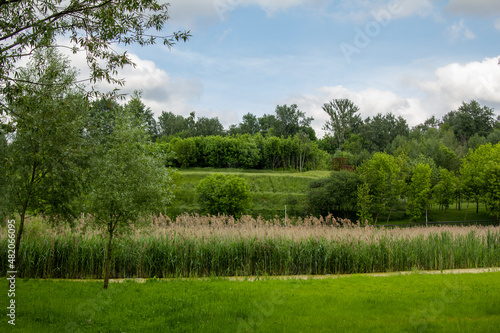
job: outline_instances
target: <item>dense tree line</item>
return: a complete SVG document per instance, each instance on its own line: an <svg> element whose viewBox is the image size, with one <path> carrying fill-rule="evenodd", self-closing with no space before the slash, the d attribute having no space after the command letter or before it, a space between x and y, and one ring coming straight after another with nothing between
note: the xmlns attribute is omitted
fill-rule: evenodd
<svg viewBox="0 0 500 333"><path fill-rule="evenodd" d="M312 141L304 134L297 134L288 138L271 136L263 136L259 133L253 135L248 134L231 136L201 136L182 139L177 137L168 142L159 142L155 144L163 150L171 152L166 163L180 168L198 167L229 168L260 169L292 169L300 171L320 169L327 169L331 163L331 156L319 148L316 142Z"/></svg>
<svg viewBox="0 0 500 333"><path fill-rule="evenodd" d="M225 130L218 118L209 118L203 117L196 119L194 111L187 117L164 111L157 121L156 128L150 126L153 140L168 142L202 136L241 137L250 138L258 134L266 139L273 137L284 139L296 137L315 143L319 149L328 153L334 157L348 157L352 165L359 166L377 152L386 152L396 156L404 153L412 160L426 159L429 163L453 171L458 171L463 157L472 149L487 143L494 144L500 142L500 120L495 118L493 110L474 101L462 104L457 110L451 111L438 120L435 116L410 129L405 119L392 113L380 114L362 120L359 109L351 100L337 99L324 104L323 109L330 117L324 127L326 134L323 138L317 139L316 134L310 125L313 119L307 116L295 105L278 105L273 115L265 114L260 118L250 113L243 116L242 122ZM293 164L283 160L279 163L257 164L259 168L289 168ZM241 163L229 163L235 167ZM262 141L256 137L252 141ZM202 161L199 165L208 165ZM155 120L151 118L150 125Z"/></svg>
<svg viewBox="0 0 500 333"><path fill-rule="evenodd" d="M455 172L435 165L432 159L421 159L411 160L404 154L396 156L385 153L375 153L372 158L367 160L354 172L345 171L333 172L330 177L316 181L310 184L308 199L310 213L325 215L332 213L339 216L377 223L380 215L387 216L387 222L396 208L404 208L408 216L413 220L418 219L433 204L438 204L443 212L443 221L446 216L446 211L454 202L458 208L463 201L476 203L476 213L480 203L484 203L487 211L498 220L500 216L500 142L495 145L488 143L470 151L462 161L459 169Z"/></svg>
<svg viewBox="0 0 500 333"><path fill-rule="evenodd" d="M316 141L316 136L314 130L309 126L313 118L305 117L305 113L299 110L297 105L294 104L290 106L285 105L277 106L274 115L269 115L265 114L260 118L250 113L243 116L242 122L237 125L231 125L226 131L217 117L212 118L202 117L196 119L195 112L191 112L189 116L185 117L169 112L163 111L158 119L157 130L157 136L162 138L163 141L168 141L173 137L186 138L200 136L232 136L249 134L252 135L259 133L265 136L274 136L287 138L304 132L311 140Z"/></svg>
<svg viewBox="0 0 500 333"><path fill-rule="evenodd" d="M361 120L358 106L348 100L333 100L323 106L323 110L331 117L323 128L329 133L319 141L309 125L312 119L306 117L296 106L276 106L275 115L265 115L259 118L250 113L245 115L242 122L215 136L188 137L186 130L177 133L171 132L168 138L163 137L163 148L171 152L169 162L176 167L194 167L278 169L288 169L305 170L331 168L333 157L344 157L357 167L356 172L335 172L331 177L312 183L308 197L310 213L323 215L333 213L344 217L357 218L377 223L381 215L389 221L393 212L401 209L413 220L418 219L431 204L439 204L446 218L446 211L454 202L459 208L464 200L475 202L477 211L480 203L485 203L488 211L494 216L498 216L495 192L487 178L497 172L492 161L483 173L477 163L475 171L471 173L471 162L476 160L473 156L490 144L494 152L500 139L500 120L495 118L493 110L474 101L462 105L439 119L434 116L411 129L404 118L395 116L391 113L381 114ZM195 124L194 114L185 122ZM479 175L483 177L481 182L476 179ZM493 161L495 154L489 153Z"/></svg>

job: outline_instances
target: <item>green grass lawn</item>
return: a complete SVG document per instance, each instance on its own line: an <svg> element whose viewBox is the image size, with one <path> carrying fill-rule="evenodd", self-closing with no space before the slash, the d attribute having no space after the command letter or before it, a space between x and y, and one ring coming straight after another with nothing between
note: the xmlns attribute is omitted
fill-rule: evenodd
<svg viewBox="0 0 500 333"><path fill-rule="evenodd" d="M188 169L179 169L178 171L183 174L201 174L224 173L232 174L251 175L284 175L296 177L317 178L323 177L327 177L332 171L317 170L301 172L294 170L290 171L274 170L263 170L241 169L236 169L226 168L222 169L212 168L190 168Z"/></svg>
<svg viewBox="0 0 500 333"><path fill-rule="evenodd" d="M231 281L224 279L148 281L144 284L133 282L113 283L107 291L102 290L102 281L75 282L62 280L53 281L41 280L18 280L16 284L16 327L9 326L5 314L0 325L1 332L226 332L451 332L498 332L500 325L500 273L493 273L446 275L428 275L416 274L381 277L355 275L346 277L320 280L286 280L266 279L255 281ZM2 293L2 304L7 304L6 291Z"/></svg>

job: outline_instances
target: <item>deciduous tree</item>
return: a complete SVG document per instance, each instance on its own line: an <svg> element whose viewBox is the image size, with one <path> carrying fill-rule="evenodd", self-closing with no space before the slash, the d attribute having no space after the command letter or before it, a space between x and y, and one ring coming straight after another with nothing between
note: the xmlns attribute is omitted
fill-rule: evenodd
<svg viewBox="0 0 500 333"><path fill-rule="evenodd" d="M124 106L127 111L135 116L136 120L140 126L146 126L150 137L150 140L154 142L158 136L158 127L153 113L151 109L145 105L141 99L142 92L138 91L134 91L131 100L127 102Z"/></svg>
<svg viewBox="0 0 500 333"><path fill-rule="evenodd" d="M241 124L239 125L241 132L241 134L250 134L252 135L258 133L260 130L260 126L258 120L256 116L250 113L248 113L243 116L243 120Z"/></svg>
<svg viewBox="0 0 500 333"><path fill-rule="evenodd" d="M489 212L498 219L500 215L500 144L493 145L487 144L478 147L475 151L469 153L464 160L460 170L462 175L462 181L465 193L469 196L475 198L477 203L479 203L480 198L484 198ZM479 209L477 204L476 210Z"/></svg>
<svg viewBox="0 0 500 333"><path fill-rule="evenodd" d="M360 115L358 114L359 108L353 102L348 99L335 99L323 105L323 110L329 115L330 119L325 125L324 129L331 132L336 142L338 148L341 148L345 140L350 137L350 134L355 134L357 128L362 122Z"/></svg>
<svg viewBox="0 0 500 333"><path fill-rule="evenodd" d="M224 128L217 117L213 118L204 117L200 117L196 122L195 127L195 134L193 135L200 136L209 136L224 135Z"/></svg>
<svg viewBox="0 0 500 333"><path fill-rule="evenodd" d="M440 168L440 174L438 183L433 187L433 194L435 199L438 204L442 206L444 211L443 216L443 220L445 220L446 212L450 204L454 201L456 193L457 184L457 180L453 172L446 170L448 169Z"/></svg>
<svg viewBox="0 0 500 333"><path fill-rule="evenodd" d="M454 132L457 138L465 145L471 137L475 134L486 137L493 131L495 122L493 109L486 106L481 107L481 105L476 101L474 100L468 103L463 102L461 106L455 111L450 112L443 117L443 123L453 129Z"/></svg>
<svg viewBox="0 0 500 333"><path fill-rule="evenodd" d="M9 205L9 212L17 212L21 218L18 227L15 254L18 255L26 217L31 212L43 213L47 215L70 218L75 214L74 199L80 195L82 170L85 163L83 158L86 152L83 134L88 107L88 102L82 90L75 86L76 71L70 67L68 60L60 56L54 49L36 51L25 69L19 70L17 74L16 95L9 95L9 107L12 111L9 119L12 132L11 143L4 143L7 154L0 162L4 171L6 186L1 190L8 193L9 201L0 203ZM15 259L19 266L19 258Z"/></svg>
<svg viewBox="0 0 500 333"><path fill-rule="evenodd" d="M164 211L172 199L172 176L161 160L150 154L147 146L153 144L149 141L146 127L137 126L135 116L123 110L117 118L113 131L108 137L105 143L97 146L91 160L91 166L87 181L88 187L86 203L86 209L94 217L96 225L106 232L108 238L106 252L105 267L104 288L107 289L110 276L110 268L114 238L126 230L140 218Z"/></svg>
<svg viewBox="0 0 500 333"><path fill-rule="evenodd" d="M325 216L331 213L338 217L348 218L352 219L355 215L358 197L358 186L362 185L357 173L348 171L333 172L328 178L323 178L315 181L309 184L308 197L308 206L311 213Z"/></svg>
<svg viewBox="0 0 500 333"><path fill-rule="evenodd" d="M282 105L283 106L277 105L275 112L275 117L276 121L274 126L276 131L275 135L280 137L281 136L286 137L293 136L301 131L305 133L305 129L309 127L311 122L314 119L311 117L306 117L305 113L299 110L297 104L290 105L292 106Z"/></svg>
<svg viewBox="0 0 500 333"><path fill-rule="evenodd" d="M373 157L365 162L358 168L358 172L362 181L366 186L363 190L365 194L367 186L370 199L364 200L365 206L369 204L369 210L375 213L375 223L377 222L379 214L387 211L388 208L391 213L405 188L404 177L402 170L404 161L399 157L396 158L385 153L375 153Z"/></svg>
<svg viewBox="0 0 500 333"><path fill-rule="evenodd" d="M430 202L431 196L431 176L432 172L431 167L427 164L419 163L412 171L411 182L408 188L408 195L407 210L406 208L407 213L411 215L412 219L415 220L421 216L423 212L427 209Z"/></svg>

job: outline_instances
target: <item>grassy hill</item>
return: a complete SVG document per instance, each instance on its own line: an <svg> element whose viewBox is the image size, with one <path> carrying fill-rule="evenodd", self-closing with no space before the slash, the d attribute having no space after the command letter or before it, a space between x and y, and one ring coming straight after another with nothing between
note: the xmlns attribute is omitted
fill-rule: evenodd
<svg viewBox="0 0 500 333"><path fill-rule="evenodd" d="M195 188L200 181L210 174L217 173L231 174L239 176L245 179L248 183L253 196L253 205L249 214L255 217L261 215L265 218L275 217L275 215L284 216L285 204L287 207L287 215L303 215L306 207L306 196L309 183L319 178L326 177L329 175L330 171L313 171L303 172L259 170L192 168L194 169L178 170L176 177L177 186L176 195L176 199L171 210L172 215L179 214L184 212L195 213L199 213L200 207L196 201L196 197Z"/></svg>
<svg viewBox="0 0 500 333"><path fill-rule="evenodd" d="M247 213L255 217L272 218L276 216L284 217L285 204L287 208L288 217L307 215L306 207L308 186L312 181L328 176L331 171L311 171L305 172L258 170L226 169L200 168L191 168L193 169L178 170L176 176L176 198L169 212L172 217L186 212L191 213L200 213L200 207L197 202L195 188L199 182L207 176L214 173L220 173L237 175L245 179L248 183L253 196L253 202L252 209ZM475 213L475 204L471 203L468 209L465 201L460 211L453 205L447 210L446 215L435 203L428 212L428 221L461 221L488 220L493 218L486 211L484 205L480 205L479 212ZM378 224L405 224L410 223L410 218L406 213L404 201L402 201L391 214L391 220L387 222L387 214L380 214ZM416 221L420 223L425 222L425 214Z"/></svg>

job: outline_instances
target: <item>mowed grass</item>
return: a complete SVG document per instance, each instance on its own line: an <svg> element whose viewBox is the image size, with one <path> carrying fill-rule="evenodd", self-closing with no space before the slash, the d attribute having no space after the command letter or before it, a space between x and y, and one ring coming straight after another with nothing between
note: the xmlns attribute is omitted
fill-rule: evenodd
<svg viewBox="0 0 500 333"><path fill-rule="evenodd" d="M2 332L255 332L497 332L500 325L500 273L432 275L415 274L380 277L358 275L320 280L287 280L271 279L232 281L224 279L166 280L148 280L144 285L136 282L112 283L109 290L102 290L102 281L79 282L64 280L17 280L16 285L16 327L10 327L5 317L0 325ZM6 304L6 292L2 292L2 304Z"/></svg>
<svg viewBox="0 0 500 333"><path fill-rule="evenodd" d="M200 207L196 199L196 193L195 188L200 181L209 175L216 173L220 173L236 175L241 177L247 181L253 196L253 204L252 209L248 213L255 217L260 215L266 218L271 218L277 215L284 216L284 209L286 204L289 209L287 213L290 215L300 215L304 213L306 208L308 185L313 181L329 175L331 171L311 171L305 172L258 170L226 169L200 168L192 168L194 169L179 170L177 179L178 189L176 193L177 198L171 211L175 214L187 212L192 213L199 212Z"/></svg>

